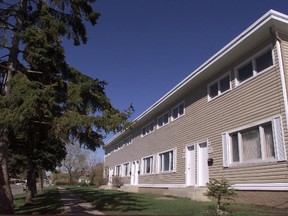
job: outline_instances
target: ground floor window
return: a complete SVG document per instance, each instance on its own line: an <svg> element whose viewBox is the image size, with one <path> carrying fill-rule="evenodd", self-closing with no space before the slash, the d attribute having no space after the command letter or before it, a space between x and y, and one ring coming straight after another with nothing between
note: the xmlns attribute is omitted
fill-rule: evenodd
<svg viewBox="0 0 288 216"><path fill-rule="evenodd" d="M159 172L170 172L175 171L176 155L176 149L174 149L169 151L161 153L160 153L158 158Z"/></svg>
<svg viewBox="0 0 288 216"><path fill-rule="evenodd" d="M123 166L123 172L124 170L123 176L129 176L130 174L130 169L129 171L130 167L129 165L131 165L129 163L125 163Z"/></svg>
<svg viewBox="0 0 288 216"><path fill-rule="evenodd" d="M143 161L143 173L146 174L150 174L154 172L153 165L154 159L153 161L153 156L149 156L151 157L144 158Z"/></svg>
<svg viewBox="0 0 288 216"><path fill-rule="evenodd" d="M115 176L120 176L121 174L121 165L119 165L115 167Z"/></svg>
<svg viewBox="0 0 288 216"><path fill-rule="evenodd" d="M277 160L286 160L286 156L285 145L283 138L283 131L280 117L269 120L263 121L257 124L241 128L232 132L223 133L222 137L223 151L223 160L224 166L234 165L241 164L257 162L261 162Z"/></svg>

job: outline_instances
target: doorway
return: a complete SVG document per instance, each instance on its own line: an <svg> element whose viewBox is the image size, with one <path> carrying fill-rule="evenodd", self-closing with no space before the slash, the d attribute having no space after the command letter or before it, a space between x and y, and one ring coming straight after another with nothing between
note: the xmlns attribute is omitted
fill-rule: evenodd
<svg viewBox="0 0 288 216"><path fill-rule="evenodd" d="M195 145L191 145L193 146L188 146L186 150L186 185L189 186L195 186L196 167L196 162L195 164L196 158L195 149Z"/></svg>
<svg viewBox="0 0 288 216"><path fill-rule="evenodd" d="M139 173L138 175L139 167L139 161L134 161L132 162L131 171L131 180L130 184L133 185L138 185L138 177Z"/></svg>
<svg viewBox="0 0 288 216"><path fill-rule="evenodd" d="M206 185L209 181L209 176L208 159L208 145L206 140L205 142L199 143L198 144L198 171L197 169L198 177L198 186L206 186Z"/></svg>

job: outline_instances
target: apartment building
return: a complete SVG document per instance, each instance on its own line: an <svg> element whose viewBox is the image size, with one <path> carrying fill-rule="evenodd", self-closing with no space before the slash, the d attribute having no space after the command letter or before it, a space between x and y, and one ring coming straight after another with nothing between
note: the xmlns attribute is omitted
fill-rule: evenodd
<svg viewBox="0 0 288 216"><path fill-rule="evenodd" d="M288 137L287 122L288 114L287 91L288 56L288 16L273 10L270 10L234 39L205 62L134 120L132 128L115 135L105 146L105 164L109 180L108 184L112 184L113 177L118 176L123 180L124 188L139 191L160 189L168 194L190 197L201 201L206 184L210 178L226 178L240 194L258 197L264 196L275 197L281 202L281 197L288 196L288 166L287 161Z"/></svg>

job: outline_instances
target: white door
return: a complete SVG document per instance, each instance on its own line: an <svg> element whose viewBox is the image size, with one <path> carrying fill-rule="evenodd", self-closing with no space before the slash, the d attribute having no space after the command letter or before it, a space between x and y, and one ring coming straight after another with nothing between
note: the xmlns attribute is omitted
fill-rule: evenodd
<svg viewBox="0 0 288 216"><path fill-rule="evenodd" d="M203 142L198 144L198 171L198 186L206 186L206 183L208 183L209 179L208 160L208 149L207 142Z"/></svg>
<svg viewBox="0 0 288 216"><path fill-rule="evenodd" d="M112 185L113 173L114 172L113 168L109 168L108 179L108 185Z"/></svg>
<svg viewBox="0 0 288 216"><path fill-rule="evenodd" d="M139 161L134 161L133 163L132 161L131 170L131 175L130 184L133 185L138 185L138 177L139 165Z"/></svg>
<svg viewBox="0 0 288 216"><path fill-rule="evenodd" d="M188 146L186 149L186 185L189 186L195 186L195 173L196 169L195 156L195 147L193 144L192 146Z"/></svg>

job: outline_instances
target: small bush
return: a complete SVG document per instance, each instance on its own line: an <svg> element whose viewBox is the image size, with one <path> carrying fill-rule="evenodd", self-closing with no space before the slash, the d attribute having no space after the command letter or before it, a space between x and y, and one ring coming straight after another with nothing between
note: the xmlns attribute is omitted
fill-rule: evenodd
<svg viewBox="0 0 288 216"><path fill-rule="evenodd" d="M205 195L212 199L216 200L217 204L212 206L205 212L204 211L204 215L210 216L226 215L230 215L230 213L228 207L230 205L227 201L232 199L237 195L236 192L231 186L226 179L223 178L221 181L212 178L207 185L207 191ZM226 202L222 201L225 200Z"/></svg>
<svg viewBox="0 0 288 216"><path fill-rule="evenodd" d="M106 178L100 177L102 178L98 178L95 180L94 178L94 183L90 183L90 185L94 185L97 189L98 188L103 185L107 185L108 184L108 180Z"/></svg>
<svg viewBox="0 0 288 216"><path fill-rule="evenodd" d="M80 182L82 183L78 183L77 185L83 187L87 187L89 185L85 182Z"/></svg>
<svg viewBox="0 0 288 216"><path fill-rule="evenodd" d="M121 188L119 187L123 186L123 179L121 177L117 176L115 178L114 176L112 180L112 184L114 187Z"/></svg>
<svg viewBox="0 0 288 216"><path fill-rule="evenodd" d="M53 183L57 186L61 186L66 185L69 183L66 181L56 181Z"/></svg>

